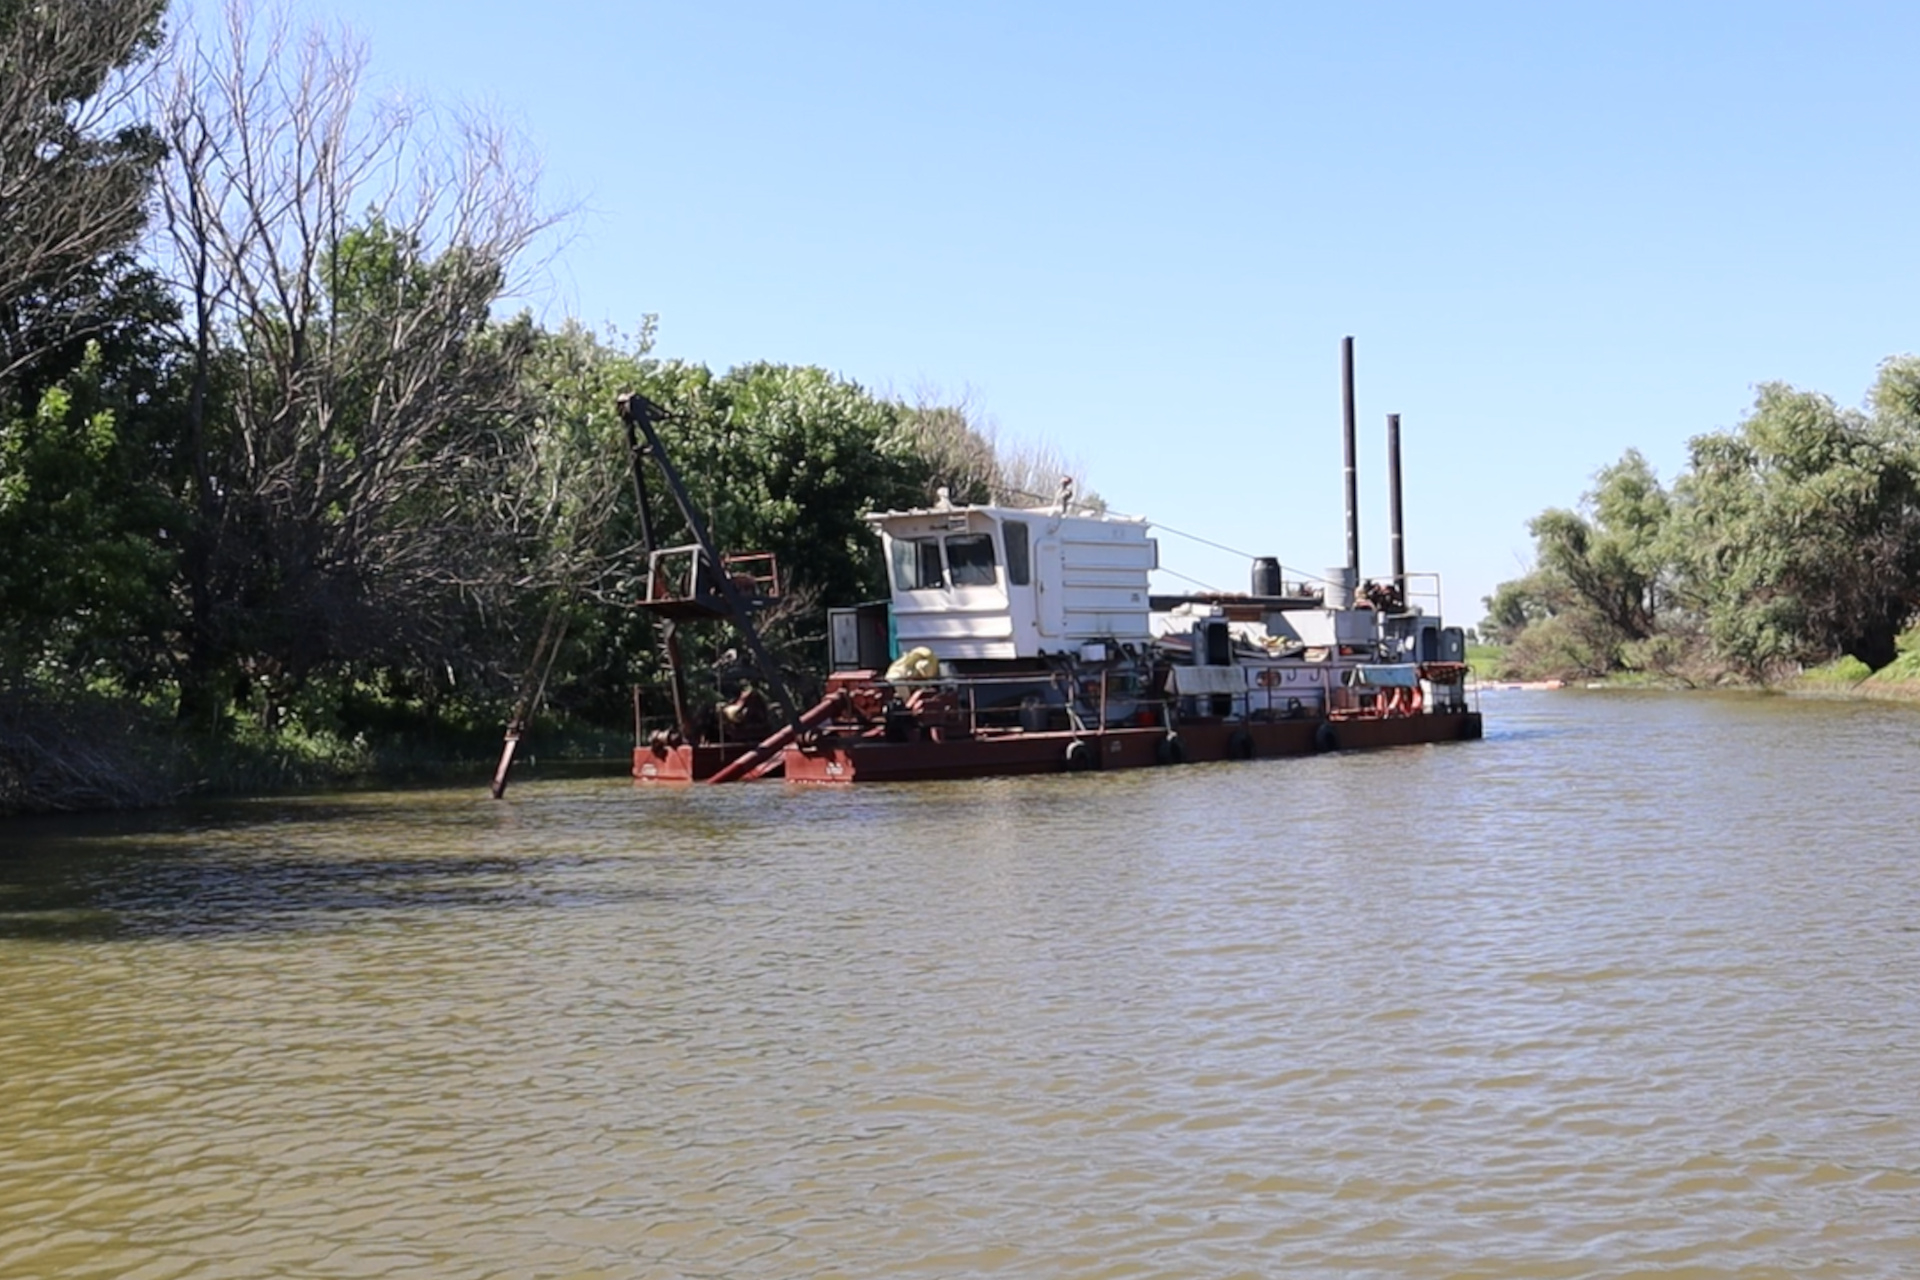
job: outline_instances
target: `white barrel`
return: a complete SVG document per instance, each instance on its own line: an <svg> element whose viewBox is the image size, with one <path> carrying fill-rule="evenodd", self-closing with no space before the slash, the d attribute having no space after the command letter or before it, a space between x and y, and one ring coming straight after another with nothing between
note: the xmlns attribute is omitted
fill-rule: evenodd
<svg viewBox="0 0 1920 1280"><path fill-rule="evenodd" d="M1353 607L1353 597L1358 584L1354 573L1346 565L1329 568L1325 571L1325 606L1332 609L1348 609Z"/></svg>

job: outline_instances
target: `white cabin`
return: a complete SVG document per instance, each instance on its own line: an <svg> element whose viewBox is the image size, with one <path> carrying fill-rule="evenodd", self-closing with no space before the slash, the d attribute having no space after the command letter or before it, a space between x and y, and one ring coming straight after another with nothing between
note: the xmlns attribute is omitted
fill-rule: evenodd
<svg viewBox="0 0 1920 1280"><path fill-rule="evenodd" d="M967 506L878 513L867 516L884 541L890 579L892 615L899 651L925 646L941 659L1016 659L1079 650L1098 642L1144 644L1150 639L1148 574L1158 567L1158 547L1144 520L993 506Z"/></svg>

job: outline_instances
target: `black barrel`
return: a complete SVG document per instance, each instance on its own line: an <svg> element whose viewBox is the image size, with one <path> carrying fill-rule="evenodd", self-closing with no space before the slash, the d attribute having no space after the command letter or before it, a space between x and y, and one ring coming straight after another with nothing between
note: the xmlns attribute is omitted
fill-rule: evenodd
<svg viewBox="0 0 1920 1280"><path fill-rule="evenodd" d="M1282 567L1277 557L1264 556L1253 559L1251 576L1251 595L1263 597L1276 597L1283 594Z"/></svg>

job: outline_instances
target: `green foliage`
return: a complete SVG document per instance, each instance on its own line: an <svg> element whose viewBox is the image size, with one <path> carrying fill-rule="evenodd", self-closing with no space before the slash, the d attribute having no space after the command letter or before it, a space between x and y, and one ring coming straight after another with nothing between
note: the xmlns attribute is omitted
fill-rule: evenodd
<svg viewBox="0 0 1920 1280"><path fill-rule="evenodd" d="M1536 569L1521 578L1502 583L1486 601L1485 633L1510 647L1505 659L1507 674L1567 678L1601 674L1627 665L1630 655L1646 653L1646 643L1655 633L1665 585L1665 547L1671 520L1671 500L1643 456L1632 450L1598 474L1579 511L1549 508L1529 523L1536 547Z"/></svg>
<svg viewBox="0 0 1920 1280"><path fill-rule="evenodd" d="M1870 679L1874 685L1888 688L1913 690L1920 687L1920 626L1916 626L1903 633L1898 642L1898 653L1894 660L1871 675Z"/></svg>
<svg viewBox="0 0 1920 1280"><path fill-rule="evenodd" d="M1549 617L1529 627L1504 648L1502 666L1498 674L1505 678L1538 679L1572 679L1604 674L1618 665L1617 637L1590 612L1576 611Z"/></svg>
<svg viewBox="0 0 1920 1280"><path fill-rule="evenodd" d="M0 582L0 684L79 687L95 679L137 688L155 679L174 557L167 535L168 517L178 513L152 472L153 442L141 432L151 416L126 399L96 342L65 381L46 387L30 415L0 418Z"/></svg>
<svg viewBox="0 0 1920 1280"><path fill-rule="evenodd" d="M703 367L667 363L649 369L641 388L673 415L663 431L665 442L684 471L717 543L726 551L774 551L790 583L835 603L870 598L885 591L878 542L862 519L867 511L910 505L930 498L931 468L909 448L904 431L907 409L818 368L758 363L737 368L717 377Z"/></svg>
<svg viewBox="0 0 1920 1280"><path fill-rule="evenodd" d="M125 111L123 71L153 51L162 5L148 0L106 0L87 6L0 2L0 693L79 697L93 687L142 688L158 678L177 513L166 490L173 459L165 433L170 362L163 329L174 316L157 283L132 257L159 155L154 133Z"/></svg>
<svg viewBox="0 0 1920 1280"><path fill-rule="evenodd" d="M1737 430L1704 434L1691 441L1690 466L1668 493L1636 452L1600 473L1580 512L1548 510L1532 522L1538 567L1488 597L1489 628L1512 645L1508 662L1558 674L1567 669L1653 671L1693 682L1730 670L1748 679L1767 679L1849 655L1871 671L1895 661L1898 636L1920 607L1920 360L1904 357L1884 362L1865 411L1841 409L1825 396L1767 383Z"/></svg>
<svg viewBox="0 0 1920 1280"><path fill-rule="evenodd" d="M1827 397L1769 383L1759 393L1754 410L1736 431L1697 437L1692 444L1692 470L1681 487L1682 526L1677 559L1716 646L1742 669L1756 676L1846 653L1877 669L1894 659L1897 637L1920 603L1920 435L1898 409L1913 362L1889 362L1872 399L1890 406L1885 417L1837 408Z"/></svg>
<svg viewBox="0 0 1920 1280"><path fill-rule="evenodd" d="M1522 577L1499 584L1492 596L1482 598L1486 615L1477 630L1491 644L1504 645L1512 642L1529 627L1553 615L1549 584L1538 570Z"/></svg>
<svg viewBox="0 0 1920 1280"><path fill-rule="evenodd" d="M1813 685L1846 686L1857 685L1874 674L1862 661L1849 655L1844 655L1831 661L1803 672L1800 678L1802 682Z"/></svg>
<svg viewBox="0 0 1920 1280"><path fill-rule="evenodd" d="M1889 684L1907 684L1920 682L1920 651L1909 650L1900 654L1892 663L1873 674L1873 679Z"/></svg>
<svg viewBox="0 0 1920 1280"><path fill-rule="evenodd" d="M374 216L340 234L319 266L320 288L297 296L297 309L259 308L212 334L212 395L194 403L200 419L185 436L194 471L208 480L194 488L183 596L189 603L181 677L183 717L211 729L230 711L247 711L269 732L294 712L304 685L397 668L421 673L442 691L484 683L514 664L519 646L513 606L551 585L551 563L542 545L551 532L522 498L532 437L522 422L526 402L521 373L537 338L529 320L493 321L488 311L503 281L501 264L460 246L433 255L418 236Z"/></svg>
<svg viewBox="0 0 1920 1280"><path fill-rule="evenodd" d="M927 503L943 485L961 502L1053 489L1063 468L1049 453L1002 450L962 405L907 404L815 367L754 362L725 372L651 358L651 321L631 338L495 315L514 255L543 224L523 183L492 151L446 173L453 196L369 203L344 174L412 177L395 132L354 132L352 57L333 58L321 42L257 42L295 60L269 74L245 62L255 47L242 38L235 68L188 49L179 90L163 117L174 179L160 199L170 287L133 256L160 148L126 101L81 110L154 45L160 3L102 0L78 23L65 8L0 0L0 698L12 724L68 725L56 746L0 760L0 805L33 808L44 759L85 759L102 698L151 744L180 732L192 749L123 753L100 772L137 774L151 757L156 783L78 789L102 803L150 802L195 777L225 788L335 781L353 771L486 756L543 635L565 635L552 650L550 704L581 750L605 748L602 724L625 725L629 686L659 681L662 637L636 601L646 572L618 393L637 389L666 408L665 441L720 549L776 554L790 602L767 620L775 648L801 681L823 662L821 606L883 595L885 574L866 512ZM685 627L684 646L712 692L736 656L720 628ZM691 540L656 474L643 477L661 545ZM354 164L315 166L281 144L296 135L316 153L355 154ZM338 209L370 210L343 227ZM231 97L271 88L272 102Z"/></svg>
<svg viewBox="0 0 1920 1280"><path fill-rule="evenodd" d="M1557 582L1623 642L1645 639L1652 633L1657 606L1656 587L1662 567L1663 543L1670 515L1670 501L1644 457L1631 449L1621 460L1596 475L1596 486L1583 500L1592 517L1561 509L1549 509L1530 523L1542 575Z"/></svg>
<svg viewBox="0 0 1920 1280"><path fill-rule="evenodd" d="M878 541L862 518L869 511L929 500L939 467L910 428L920 412L817 368L759 363L716 374L704 365L647 359L645 344L603 344L576 330L560 336L542 393L561 420L595 424L580 431L579 444L619 467L623 484L599 486L616 514L595 534L603 567L596 590L570 610L572 647L551 694L556 705L581 713L621 711L629 685L646 686L649 712L665 710L665 656L654 620L630 606L645 593L645 567L621 427L612 418L617 390L634 389L665 410L657 428L697 515L722 553L772 552L780 568L784 601L762 618L762 630L800 698L818 678L824 660L824 605L872 598L885 590ZM743 670L737 638L722 624L682 624L680 644L692 665L692 698L699 705L722 693ZM688 545L693 536L655 467L642 467L657 548Z"/></svg>

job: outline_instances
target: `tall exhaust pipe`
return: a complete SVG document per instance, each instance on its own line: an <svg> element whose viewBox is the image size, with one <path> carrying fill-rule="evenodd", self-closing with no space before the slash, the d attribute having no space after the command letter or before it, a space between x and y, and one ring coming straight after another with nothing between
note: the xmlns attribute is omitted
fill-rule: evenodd
<svg viewBox="0 0 1920 1280"><path fill-rule="evenodd" d="M1401 600L1405 602L1407 590L1403 529L1400 414L1387 414L1388 477L1390 510L1391 564L1394 587Z"/></svg>
<svg viewBox="0 0 1920 1280"><path fill-rule="evenodd" d="M1344 461L1347 560L1346 564L1349 587L1358 586L1360 557L1357 505L1356 431L1354 377L1354 339L1349 335L1342 340L1343 415Z"/></svg>

